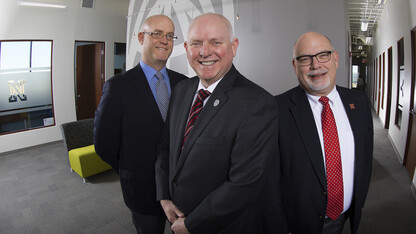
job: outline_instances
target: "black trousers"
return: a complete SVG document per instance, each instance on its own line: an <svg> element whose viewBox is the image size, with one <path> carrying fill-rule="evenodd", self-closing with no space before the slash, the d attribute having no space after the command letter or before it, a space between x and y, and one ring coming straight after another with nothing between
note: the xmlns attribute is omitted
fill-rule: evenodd
<svg viewBox="0 0 416 234"><path fill-rule="evenodd" d="M164 216L156 216L146 215L138 213L132 211L131 210L133 223L136 229L138 234L163 234L165 229L166 219Z"/></svg>

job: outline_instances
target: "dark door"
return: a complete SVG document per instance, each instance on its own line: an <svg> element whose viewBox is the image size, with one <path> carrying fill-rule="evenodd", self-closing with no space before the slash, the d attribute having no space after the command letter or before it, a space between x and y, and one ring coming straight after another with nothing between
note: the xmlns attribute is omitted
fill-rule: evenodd
<svg viewBox="0 0 416 234"><path fill-rule="evenodd" d="M412 125L408 127L411 128L410 133L410 135L408 149L407 157L405 159L405 165L411 179L412 178L413 178L414 173L416 164L416 116L413 112L413 115L411 115L412 121L411 119Z"/></svg>
<svg viewBox="0 0 416 234"><path fill-rule="evenodd" d="M377 71L377 58L375 58L374 61L374 72L372 77L372 81L371 85L372 89L372 105L374 108L375 102L375 98L376 94L375 90L376 90Z"/></svg>
<svg viewBox="0 0 416 234"><path fill-rule="evenodd" d="M407 141L406 146L406 150L404 160L404 164L409 174L410 178L413 178L414 173L416 164L416 115L415 113L416 109L416 105L415 94L416 86L415 81L416 77L416 28L411 31L412 57L412 72L411 87L410 105L409 124Z"/></svg>
<svg viewBox="0 0 416 234"><path fill-rule="evenodd" d="M94 44L80 45L77 46L76 67L76 105L77 119L80 120L94 117L94 113L100 100L102 89L102 80L104 80L103 71L104 71L103 64L104 64L103 59L104 43L92 43Z"/></svg>
<svg viewBox="0 0 416 234"><path fill-rule="evenodd" d="M377 100L378 100L377 103L377 115L379 115L381 99L382 98L381 95L381 54L379 57L378 77L379 78L378 81Z"/></svg>
<svg viewBox="0 0 416 234"><path fill-rule="evenodd" d="M391 106L392 88L392 48L391 46L388 50L387 57L387 69L388 67L387 76L387 100L386 105L387 103L386 114L385 125L385 129L387 129L389 128L390 118Z"/></svg>
<svg viewBox="0 0 416 234"><path fill-rule="evenodd" d="M383 52L382 57L382 68L381 73L382 77L381 88L381 109L384 109L384 103L385 87L385 52Z"/></svg>

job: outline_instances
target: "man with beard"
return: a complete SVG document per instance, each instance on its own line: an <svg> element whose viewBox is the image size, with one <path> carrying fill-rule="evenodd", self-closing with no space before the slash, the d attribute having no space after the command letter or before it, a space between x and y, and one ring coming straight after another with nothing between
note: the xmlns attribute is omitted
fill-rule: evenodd
<svg viewBox="0 0 416 234"><path fill-rule="evenodd" d="M372 166L373 142L373 127L371 111L366 96L361 92L336 86L336 73L338 66L338 54L327 37L319 33L313 32L307 32L296 41L293 51L294 56L292 63L300 85L276 97L279 108L279 120L278 135L279 155L276 159L266 187L263 211L263 224L265 233L307 233L311 234L326 233L341 233L346 219L350 219L352 234L357 232L370 181Z"/></svg>

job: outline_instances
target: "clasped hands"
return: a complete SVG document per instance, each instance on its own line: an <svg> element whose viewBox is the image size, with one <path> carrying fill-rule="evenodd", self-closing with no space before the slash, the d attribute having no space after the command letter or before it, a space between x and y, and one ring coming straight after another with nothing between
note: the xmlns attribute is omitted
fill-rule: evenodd
<svg viewBox="0 0 416 234"><path fill-rule="evenodd" d="M174 203L170 200L161 200L160 202L169 222L172 223L171 230L176 234L190 234L190 233L187 229L184 222L185 218L186 218L183 212L178 209Z"/></svg>

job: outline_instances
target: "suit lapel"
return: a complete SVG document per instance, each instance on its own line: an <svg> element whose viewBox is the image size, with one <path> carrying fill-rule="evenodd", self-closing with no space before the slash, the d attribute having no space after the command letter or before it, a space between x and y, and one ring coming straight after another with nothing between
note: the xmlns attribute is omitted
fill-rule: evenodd
<svg viewBox="0 0 416 234"><path fill-rule="evenodd" d="M189 154L195 142L209 124L211 120L225 104L228 99L227 91L231 89L236 78L238 73L233 66L232 68L224 77L217 86L214 91L210 96L207 102L201 112L191 131L188 136L177 165L177 172L179 171ZM190 106L187 106L187 113L189 113ZM195 95L196 86L193 90ZM187 122L187 117L186 119L184 122ZM186 127L183 125L183 129ZM182 133L184 132L182 129Z"/></svg>
<svg viewBox="0 0 416 234"><path fill-rule="evenodd" d="M173 91L174 88L179 81L181 81L181 79L179 79L175 73L169 69L167 69L168 74L170 83L171 90Z"/></svg>
<svg viewBox="0 0 416 234"><path fill-rule="evenodd" d="M182 145L184 133L189 113L195 93L198 85L199 79L195 77L191 79L193 79L185 89L182 94L176 95L179 97L176 103L179 103L178 108L175 108L175 110L172 110L176 120L175 123L172 123L174 127L172 131L175 133L173 136L174 137L172 147L176 147L174 149L175 161L175 165L177 165L180 158L183 153L182 149ZM180 93L183 90L179 90Z"/></svg>
<svg viewBox="0 0 416 234"><path fill-rule="evenodd" d="M150 106L154 116L160 118L160 121L163 121L157 104L153 94L150 88L149 84L143 71L139 64L133 69L133 76L131 76L132 82L136 88L139 94L141 94L142 98L142 102L140 103L148 103Z"/></svg>
<svg viewBox="0 0 416 234"><path fill-rule="evenodd" d="M357 140L360 136L360 134L358 134L360 130L360 114L359 116L361 106L359 105L362 103L357 103L357 101L353 99L353 95L348 95L343 88L337 87L337 90L339 94L348 117L354 136L356 145L358 143Z"/></svg>
<svg viewBox="0 0 416 234"><path fill-rule="evenodd" d="M364 120L362 119L364 115L363 116L362 108L366 108L364 104L355 98L355 95L349 95L346 91L348 90L344 88L336 87L341 99L349 121L354 138L355 150L354 156L355 158L355 174L360 173L359 169L362 163L360 160L362 160L366 157L361 157L362 155L357 156L358 152L363 152L362 149L364 146L365 139L362 138L366 135L365 130L366 130L362 124ZM360 177L355 176L356 179Z"/></svg>
<svg viewBox="0 0 416 234"><path fill-rule="evenodd" d="M293 95L291 100L294 105L292 105L291 110L299 132L311 163L325 191L327 187L326 176L324 165L323 156L320 142L319 137L311 108L304 90L299 86L296 91Z"/></svg>

